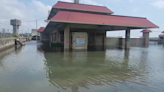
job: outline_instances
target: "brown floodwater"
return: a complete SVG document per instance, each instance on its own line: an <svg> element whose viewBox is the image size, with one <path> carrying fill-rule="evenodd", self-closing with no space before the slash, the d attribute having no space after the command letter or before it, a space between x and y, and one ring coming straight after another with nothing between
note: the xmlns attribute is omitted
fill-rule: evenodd
<svg viewBox="0 0 164 92"><path fill-rule="evenodd" d="M148 48L133 47L128 50L124 50L115 48L106 49L100 48L95 48L88 51L65 51L61 48L49 48L45 45L39 42L34 41L26 42L26 46L20 47L11 48L7 50L0 53L0 92L164 92L164 47L161 45L152 45Z"/></svg>

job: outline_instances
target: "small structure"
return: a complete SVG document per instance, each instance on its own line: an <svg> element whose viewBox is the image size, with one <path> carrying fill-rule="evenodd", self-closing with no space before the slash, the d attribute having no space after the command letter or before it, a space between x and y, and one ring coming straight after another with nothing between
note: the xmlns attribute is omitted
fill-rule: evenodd
<svg viewBox="0 0 164 92"><path fill-rule="evenodd" d="M9 21L11 22L10 23L13 27L13 34L19 34L19 26L21 26L21 20L13 19Z"/></svg>
<svg viewBox="0 0 164 92"><path fill-rule="evenodd" d="M145 29L141 31L143 34L144 42L144 46L147 47L149 46L149 33L152 32L152 31L148 29Z"/></svg>
<svg viewBox="0 0 164 92"><path fill-rule="evenodd" d="M45 34L44 31L45 28L44 27L40 27L37 31L39 33L40 37L40 41L48 41L49 38L48 37L49 34Z"/></svg>
<svg viewBox="0 0 164 92"><path fill-rule="evenodd" d="M64 45L64 49L71 49L69 48L76 49L86 49L90 46L106 46L106 32L108 31L125 30L125 48L129 48L130 46L130 31L134 29L139 29L156 28L160 28L145 18L127 16L113 15L113 11L104 6L97 6L93 5L79 4L78 0L75 0L74 3L60 2L60 1L55 4L52 8L49 15L47 20L49 21L46 27L45 28L44 33L45 33L49 34L50 38L50 40L49 38L50 43L60 43Z"/></svg>

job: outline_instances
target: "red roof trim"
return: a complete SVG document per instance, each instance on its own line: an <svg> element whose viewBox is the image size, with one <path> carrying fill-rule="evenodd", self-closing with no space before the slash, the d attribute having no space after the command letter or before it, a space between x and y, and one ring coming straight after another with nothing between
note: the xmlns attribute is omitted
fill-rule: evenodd
<svg viewBox="0 0 164 92"><path fill-rule="evenodd" d="M58 22L75 23L87 24L104 25L121 26L132 27L136 27L153 28L160 28L145 18L130 17L120 16L110 15L94 14L87 13L77 12L61 11L59 11L55 16L50 19L51 21Z"/></svg>
<svg viewBox="0 0 164 92"><path fill-rule="evenodd" d="M147 29L143 30L140 32L153 32L151 30Z"/></svg>
<svg viewBox="0 0 164 92"><path fill-rule="evenodd" d="M37 31L38 32L43 32L45 28L44 27L40 27Z"/></svg>
<svg viewBox="0 0 164 92"><path fill-rule="evenodd" d="M53 8L57 8L71 10L79 10L84 11L97 12L104 13L108 13L112 14L114 12L112 11L111 10L104 6L89 5L85 4L75 4L77 3L64 2L58 1L53 7Z"/></svg>

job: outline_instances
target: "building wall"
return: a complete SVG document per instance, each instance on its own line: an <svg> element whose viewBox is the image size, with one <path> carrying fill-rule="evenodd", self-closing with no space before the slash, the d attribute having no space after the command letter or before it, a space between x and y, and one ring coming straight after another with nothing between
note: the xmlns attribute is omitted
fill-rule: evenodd
<svg viewBox="0 0 164 92"><path fill-rule="evenodd" d="M44 41L49 41L49 37L50 39L49 34L46 34L40 33L40 37L41 39L39 40Z"/></svg>

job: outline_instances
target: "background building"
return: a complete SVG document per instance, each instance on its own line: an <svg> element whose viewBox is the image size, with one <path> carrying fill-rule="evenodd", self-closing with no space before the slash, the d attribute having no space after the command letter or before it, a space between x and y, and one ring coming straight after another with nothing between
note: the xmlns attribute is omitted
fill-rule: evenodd
<svg viewBox="0 0 164 92"><path fill-rule="evenodd" d="M31 32L31 36L35 36L38 35L37 29L32 29Z"/></svg>

